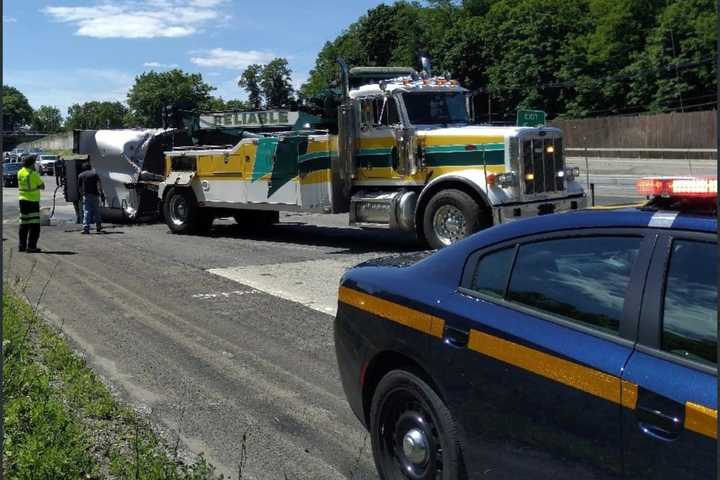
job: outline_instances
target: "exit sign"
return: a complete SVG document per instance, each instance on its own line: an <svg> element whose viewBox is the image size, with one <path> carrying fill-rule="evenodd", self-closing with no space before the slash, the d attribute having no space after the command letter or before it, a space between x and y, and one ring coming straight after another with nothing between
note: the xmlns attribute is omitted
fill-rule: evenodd
<svg viewBox="0 0 720 480"><path fill-rule="evenodd" d="M517 113L517 126L526 126L531 127L544 126L545 124L546 115L545 112L538 110L519 110Z"/></svg>

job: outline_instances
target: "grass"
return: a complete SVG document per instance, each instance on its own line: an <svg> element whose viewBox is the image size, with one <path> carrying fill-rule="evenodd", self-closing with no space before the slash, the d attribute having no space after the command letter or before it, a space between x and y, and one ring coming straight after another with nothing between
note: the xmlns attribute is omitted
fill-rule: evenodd
<svg viewBox="0 0 720 480"><path fill-rule="evenodd" d="M79 356L72 351L65 341L38 317L30 305L6 287L3 297L3 342L5 394L5 430L3 459L6 479L48 478L59 479L138 479L200 480L222 478L216 475L212 466L200 456L196 462L188 464L178 460L177 448L172 451L153 431L147 422L131 409L119 403Z"/></svg>

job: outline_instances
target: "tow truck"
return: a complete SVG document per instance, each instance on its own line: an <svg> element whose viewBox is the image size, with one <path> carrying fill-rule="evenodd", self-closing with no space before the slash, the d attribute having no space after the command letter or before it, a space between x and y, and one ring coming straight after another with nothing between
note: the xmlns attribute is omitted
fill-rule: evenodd
<svg viewBox="0 0 720 480"><path fill-rule="evenodd" d="M161 211L170 230L175 233L197 233L208 229L216 217L234 217L242 226L260 226L279 222L279 212L348 213L350 225L413 232L433 248L445 247L483 228L527 217L584 208L586 201L576 168L566 168L562 133L558 128L472 125L470 119L471 94L458 81L432 75L429 59L422 58L422 71L398 67L349 67L338 58L340 75L338 92L328 103L323 124L297 123L291 128L242 129L229 146L206 141L189 142L172 132L131 131L113 132L100 139L100 132L80 132L79 141L87 143L92 162L98 163L106 157L127 171L127 175L108 177L118 185L117 205L133 218L148 210ZM220 132L224 122L238 120L245 126L255 120L287 117L259 112L236 115L227 112L210 118ZM134 159L145 154L144 161Z"/></svg>

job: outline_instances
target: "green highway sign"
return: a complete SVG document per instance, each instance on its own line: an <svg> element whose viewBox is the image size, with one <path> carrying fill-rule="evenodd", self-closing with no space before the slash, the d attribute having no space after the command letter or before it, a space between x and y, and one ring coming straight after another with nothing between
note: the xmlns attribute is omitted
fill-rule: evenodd
<svg viewBox="0 0 720 480"><path fill-rule="evenodd" d="M544 126L545 124L546 115L544 111L536 110L517 110L517 126L526 126L531 127Z"/></svg>

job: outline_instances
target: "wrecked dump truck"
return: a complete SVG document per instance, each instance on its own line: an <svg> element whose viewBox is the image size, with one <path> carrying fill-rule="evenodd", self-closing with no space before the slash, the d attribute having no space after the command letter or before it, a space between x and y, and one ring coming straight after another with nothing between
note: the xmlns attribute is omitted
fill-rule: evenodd
<svg viewBox="0 0 720 480"><path fill-rule="evenodd" d="M447 246L483 228L531 216L583 208L586 202L576 169L566 169L561 130L554 128L506 127L471 125L469 111L469 92L453 80L431 75L428 61L424 61L424 71L419 73L412 68L384 67L357 67L349 70L340 60L341 86L335 122L326 129L309 128L249 134L228 148L209 145L178 146L166 152L164 179L157 188L166 223L173 233L191 233L206 230L217 217L234 217L240 225L277 223L279 210L324 213L349 213L350 225L413 232L433 248ZM236 121L233 115L215 117L216 125Z"/></svg>
<svg viewBox="0 0 720 480"><path fill-rule="evenodd" d="M116 221L140 221L157 217L159 209L158 185L165 179L165 152L180 146L189 146L194 143L188 132L180 129L125 129L121 130L74 130L74 153L85 156L99 175L105 194L105 203L100 210L104 218ZM73 202L77 200L77 177L81 171L82 156L73 160L66 160L63 172L65 188L65 200Z"/></svg>

